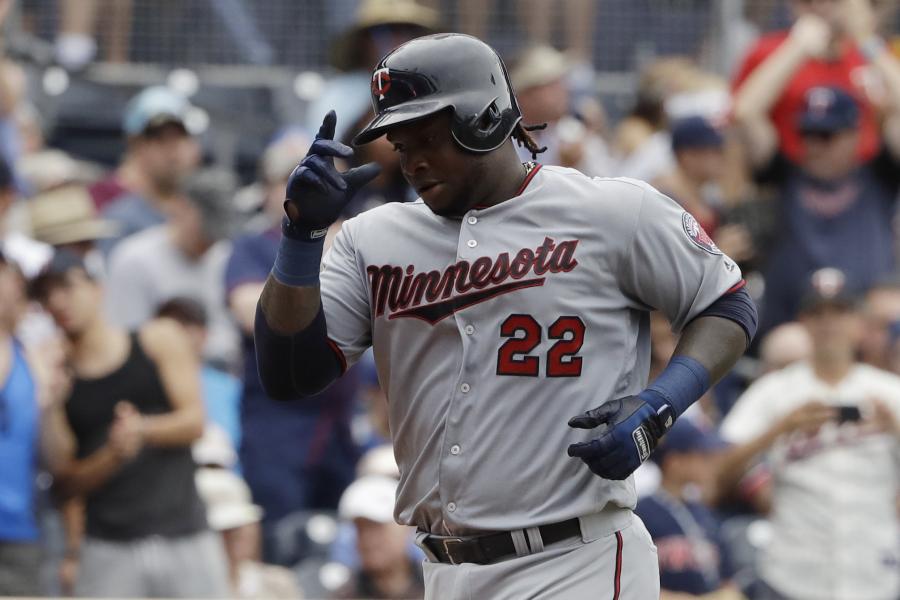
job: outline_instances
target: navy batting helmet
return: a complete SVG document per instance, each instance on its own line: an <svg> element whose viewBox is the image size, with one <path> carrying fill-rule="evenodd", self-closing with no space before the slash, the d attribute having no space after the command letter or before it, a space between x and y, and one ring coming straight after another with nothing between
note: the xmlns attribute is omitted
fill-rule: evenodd
<svg viewBox="0 0 900 600"><path fill-rule="evenodd" d="M375 118L352 140L355 145L368 143L384 134L389 128L423 118L445 110L452 110L451 132L457 143L464 149L475 152L489 152L501 146L510 136L522 117L509 80L506 68L498 54L487 44L471 36L451 33L431 35L414 39L400 46L382 59L373 71L371 87Z"/></svg>

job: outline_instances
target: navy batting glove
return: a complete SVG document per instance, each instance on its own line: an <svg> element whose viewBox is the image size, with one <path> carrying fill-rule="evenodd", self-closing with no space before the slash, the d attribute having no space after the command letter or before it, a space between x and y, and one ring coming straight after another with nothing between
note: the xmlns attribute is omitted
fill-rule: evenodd
<svg viewBox="0 0 900 600"><path fill-rule="evenodd" d="M326 115L313 143L306 156L293 171L288 179L284 206L288 219L283 227L284 235L295 239L312 240L323 238L329 226L336 221L344 208L359 188L378 176L380 168L376 163L369 163L342 173L337 170L334 164L334 157L349 158L354 154L350 147L333 140L336 122L336 113L332 110Z"/></svg>
<svg viewBox="0 0 900 600"><path fill-rule="evenodd" d="M663 435L674 423L675 414L670 405L664 404L656 408L640 396L630 396L614 400L573 418L567 423L571 428L590 429L602 426L599 437L586 442L571 444L568 448L568 456L580 458L597 476L613 480L624 480L636 470L650 455Z"/></svg>

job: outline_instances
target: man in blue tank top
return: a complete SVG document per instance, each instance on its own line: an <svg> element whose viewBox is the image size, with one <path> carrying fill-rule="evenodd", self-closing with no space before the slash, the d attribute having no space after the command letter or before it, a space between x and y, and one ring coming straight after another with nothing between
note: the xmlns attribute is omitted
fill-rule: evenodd
<svg viewBox="0 0 900 600"><path fill-rule="evenodd" d="M0 461L4 473L0 480L0 595L39 595L40 549L37 542L39 535L34 513L33 492L38 456L39 411L35 384L21 347L11 334L17 320L18 302L22 297L18 274L5 260L0 260Z"/></svg>
<svg viewBox="0 0 900 600"><path fill-rule="evenodd" d="M38 373L26 357L23 347L13 335L25 305L25 283L18 269L0 253L0 463L3 475L0 479L0 596L40 596L41 547L38 542L39 531L36 519L34 491L38 463L42 462L51 473L57 472L65 450L65 440L58 435L50 406L61 399L61 386L38 385ZM40 384L60 383L44 376Z"/></svg>

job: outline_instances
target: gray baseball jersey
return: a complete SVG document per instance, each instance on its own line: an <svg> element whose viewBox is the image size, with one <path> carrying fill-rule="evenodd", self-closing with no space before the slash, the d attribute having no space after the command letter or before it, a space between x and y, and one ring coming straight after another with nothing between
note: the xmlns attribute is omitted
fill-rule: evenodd
<svg viewBox="0 0 900 600"><path fill-rule="evenodd" d="M351 365L369 346L373 346L379 377L387 396L394 451L401 473L396 510L397 520L443 536L525 528L594 513L609 505L632 508L636 500L633 482L604 480L565 453L569 443L588 440L597 433L568 428L567 419L609 400L638 392L646 386L649 364L649 310L663 310L677 331L742 279L737 265L721 253L688 213L647 184L629 179L592 179L572 169L546 166L534 168L518 196L495 206L470 210L460 220L435 216L423 202L387 204L345 222L323 264L321 291L329 336Z"/></svg>

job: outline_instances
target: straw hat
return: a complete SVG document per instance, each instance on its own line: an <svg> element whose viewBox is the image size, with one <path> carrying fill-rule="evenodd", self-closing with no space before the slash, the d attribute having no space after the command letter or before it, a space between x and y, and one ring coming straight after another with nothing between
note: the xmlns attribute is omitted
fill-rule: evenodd
<svg viewBox="0 0 900 600"><path fill-rule="evenodd" d="M552 47L544 45L531 46L519 56L510 72L510 78L514 91L519 92L534 87L545 85L560 79L567 75L571 69L571 64L568 58L561 52Z"/></svg>
<svg viewBox="0 0 900 600"><path fill-rule="evenodd" d="M349 71L363 66L367 68L373 65L358 65L361 59L359 46L360 38L366 31L376 26L387 25L409 26L422 28L422 35L435 32L440 22L439 13L433 9L418 4L413 0L361 0L353 25L335 39L331 49L331 64L339 70Z"/></svg>
<svg viewBox="0 0 900 600"><path fill-rule="evenodd" d="M78 183L87 185L97 180L103 175L103 171L97 165L84 161L74 159L64 152L54 149L47 149L22 157L16 164L16 171L27 185L31 194L37 194L63 184Z"/></svg>
<svg viewBox="0 0 900 600"><path fill-rule="evenodd" d="M27 201L28 212L33 238L53 246L88 241L93 241L113 237L118 233L119 227L115 222L99 218L92 197L84 186L76 184L67 184L38 194Z"/></svg>

